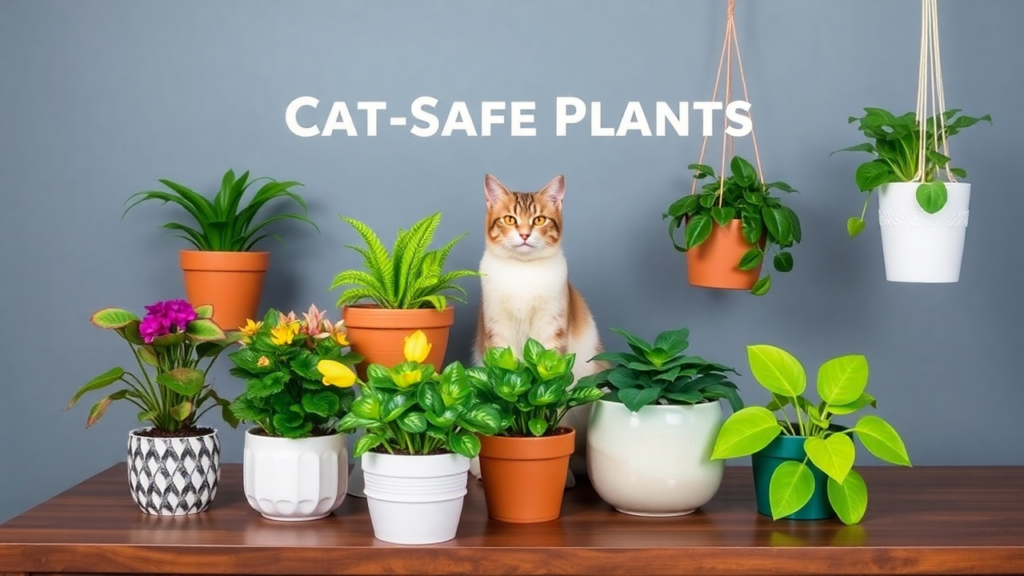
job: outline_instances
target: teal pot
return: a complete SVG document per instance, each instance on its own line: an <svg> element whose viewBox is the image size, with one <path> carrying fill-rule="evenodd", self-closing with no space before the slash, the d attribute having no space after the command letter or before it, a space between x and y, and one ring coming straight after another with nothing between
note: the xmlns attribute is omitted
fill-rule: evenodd
<svg viewBox="0 0 1024 576"><path fill-rule="evenodd" d="M776 468L785 461L804 461L806 454L804 448L805 436L784 436L780 435L762 450L752 455L752 464L757 507L759 514L771 517L769 490L771 478ZM827 519L837 516L829 501L827 491L827 475L808 460L806 464L810 469L815 481L815 487L812 497L806 505L796 512L783 518L795 520L816 520Z"/></svg>

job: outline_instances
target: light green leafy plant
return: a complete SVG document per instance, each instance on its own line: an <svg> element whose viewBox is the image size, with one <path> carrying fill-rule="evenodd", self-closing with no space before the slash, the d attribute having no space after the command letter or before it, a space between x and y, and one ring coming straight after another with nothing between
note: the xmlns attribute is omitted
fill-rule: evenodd
<svg viewBox="0 0 1024 576"><path fill-rule="evenodd" d="M129 204L122 216L140 203L150 200L176 204L182 208L194 219L198 229L174 221L166 223L160 227L183 233L177 235L192 244L197 250L210 251L243 252L251 250L256 243L269 236L281 239L277 234L258 234L268 225L276 221L291 219L308 223L319 231L319 227L305 216L308 211L305 201L290 188L303 185L293 181L280 182L266 177L250 179L248 170L236 178L234 171L229 169L223 176L220 188L212 201L181 184L165 179L158 180L171 191L144 191L133 194L128 200ZM257 215L269 202L284 198L291 199L302 208L303 214L293 213L277 214L256 222ZM261 181L266 181L246 203L243 198L250 186Z"/></svg>
<svg viewBox="0 0 1024 576"><path fill-rule="evenodd" d="M768 345L752 345L747 347L749 365L754 378L773 395L767 407L752 406L733 413L720 428L712 454L712 460L746 456L762 450L780 435L803 437L807 457L802 461L787 461L778 466L771 477L769 490L772 516L777 519L797 512L810 500L815 489L815 481L808 464L812 464L827 475L827 493L830 502L843 524L859 523L867 509L868 496L867 485L854 467L856 452L852 437L856 436L868 451L883 460L897 465L910 466L910 459L901 437L887 421L874 414L862 415L851 428L836 426L833 417L851 415L868 407L876 407L876 399L866 392L869 370L866 358L861 355L845 355L830 359L821 365L817 374L816 388L821 401L815 405L804 396L808 378L801 363L787 351ZM792 406L795 419L790 419L785 409Z"/></svg>
<svg viewBox="0 0 1024 576"><path fill-rule="evenodd" d="M889 183L914 181L919 177L921 144L920 135L921 126L914 111L899 116L878 107L867 107L862 117L849 116L848 123L858 122L858 128L869 141L837 150L832 153L847 151L867 152L875 157L856 168L855 179L858 187L866 196L860 217L849 217L847 224L848 235L852 238L861 233L865 226L864 218L871 194L878 187ZM993 122L988 114L978 118L960 115L960 109L949 109L940 115L934 115L925 121L925 161L922 180L916 191L917 202L924 211L930 214L938 213L947 203L947 189L938 176L949 164L951 159L939 151L940 144L961 131L982 121ZM967 174L963 168L949 167L949 171L956 177L966 178Z"/></svg>
<svg viewBox="0 0 1024 576"><path fill-rule="evenodd" d="M385 247L376 233L365 223L346 217L340 218L351 225L365 242L365 248L349 245L345 246L360 254L364 260L364 270L349 270L339 273L332 282L330 290L350 285L338 298L336 306L343 307L367 299L386 309L412 309L435 307L439 312L446 308L448 298L465 303L466 290L454 282L459 279L479 275L476 271L466 270L444 272L444 265L453 248L466 234L459 235L441 248L427 251L442 218L439 212L417 222L408 230L400 229L391 252Z"/></svg>

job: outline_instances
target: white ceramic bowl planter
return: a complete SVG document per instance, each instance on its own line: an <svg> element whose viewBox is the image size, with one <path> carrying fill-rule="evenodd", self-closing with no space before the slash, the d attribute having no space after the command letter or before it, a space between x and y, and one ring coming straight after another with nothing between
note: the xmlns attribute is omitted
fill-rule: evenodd
<svg viewBox="0 0 1024 576"><path fill-rule="evenodd" d="M711 461L710 456L719 430L724 420L722 408L719 401L691 405L648 405L633 414L622 403L600 400L594 406L589 425L587 444L587 461L590 480L598 495L617 510L626 514L657 517L685 515L691 513L712 499L720 487L724 470L724 461Z"/></svg>
<svg viewBox="0 0 1024 576"><path fill-rule="evenodd" d="M207 509L216 495L220 474L220 443L216 430L203 436L170 438L141 436L144 427L130 431L127 446L127 463L129 486L133 499L144 512L155 515L172 516L199 513Z"/></svg>
<svg viewBox="0 0 1024 576"><path fill-rule="evenodd" d="M361 456L365 485L364 489L375 537L381 541L400 544L430 544L452 540L456 534L467 489L469 458L454 453L434 455L397 455L368 452Z"/></svg>
<svg viewBox="0 0 1024 576"><path fill-rule="evenodd" d="M916 193L919 182L885 184L879 188L879 220L886 277L891 282L938 283L954 283L959 281L968 218L971 185L967 183L944 183L947 190L947 204L935 214L926 213L917 202Z"/></svg>
<svg viewBox="0 0 1024 576"><path fill-rule="evenodd" d="M326 517L340 506L346 494L348 475L348 455L345 434L294 439L267 436L254 429L246 430L243 466L244 492L250 505L268 519L282 521L305 521Z"/></svg>

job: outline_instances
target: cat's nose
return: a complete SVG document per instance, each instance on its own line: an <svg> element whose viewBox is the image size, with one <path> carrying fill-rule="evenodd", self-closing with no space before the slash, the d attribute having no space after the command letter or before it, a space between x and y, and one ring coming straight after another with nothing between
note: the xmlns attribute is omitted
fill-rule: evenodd
<svg viewBox="0 0 1024 576"><path fill-rule="evenodd" d="M530 233L519 233L520 237L525 241L526 240L530 237Z"/></svg>

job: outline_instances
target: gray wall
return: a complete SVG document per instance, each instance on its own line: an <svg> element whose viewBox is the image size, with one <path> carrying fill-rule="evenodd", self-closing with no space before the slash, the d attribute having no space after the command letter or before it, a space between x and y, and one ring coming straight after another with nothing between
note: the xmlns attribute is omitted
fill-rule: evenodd
<svg viewBox="0 0 1024 576"><path fill-rule="evenodd" d="M615 117L628 101L709 101L722 37L725 1L387 2L72 2L4 0L0 8L0 317L4 318L0 412L0 520L5 520L124 458L125 432L137 424L130 406L115 406L101 423L83 432L88 404L61 412L69 397L86 379L128 358L123 341L88 324L89 313L108 304L136 309L156 299L184 296L176 256L183 244L156 227L176 215L169 208L145 207L120 220L124 198L164 177L209 190L228 166L301 182L323 235L301 226L282 227L288 244L267 243L273 259L263 305L303 309L312 301L331 309L337 295L326 290L336 272L361 264L343 245L356 239L337 214L362 218L386 236L435 210L445 211L439 241L469 231L451 259L454 266L475 268L482 250L483 173L492 172L514 189L535 189L560 172L567 176L566 248L572 279L588 298L611 348L623 344L606 329L617 325L648 336L683 325L691 327L693 351L745 369L745 344L767 342L788 348L814 372L819 363L843 352L867 354L880 413L901 431L916 465L1024 464L1023 393L1019 375L1021 266L1015 233L1024 204L1014 163L1024 125L1018 104L1024 83L1017 59L1024 50L1024 3L1001 0L940 2L948 106L993 115L996 125L973 128L952 141L956 162L969 170L975 191L961 283L929 286L885 282L875 217L857 242L845 237L844 219L861 208L852 177L857 155L828 156L830 151L860 140L845 118L868 105L911 110L915 99L920 3L912 0L741 0L736 14L766 176L787 181L803 192L790 200L804 221L805 241L795 250L796 266L765 298L688 287L682 258L668 241L660 213L689 186L685 165L697 158L701 137L593 138L579 125L564 138L554 137L553 99L570 94L601 103ZM511 138L503 126L491 138L416 138L402 128L383 128L379 137L298 138L287 131L283 119L287 102L304 94L323 100L315 119L322 122L331 101L383 100L403 109L417 96L434 95L444 111L452 100L536 100L537 138ZM458 308L449 359L467 359L477 302ZM243 433L221 426L225 461L240 461ZM223 364L215 371L221 392L232 397L241 390ZM765 400L748 376L739 381L750 403ZM750 155L749 141L740 141L736 151Z"/></svg>

